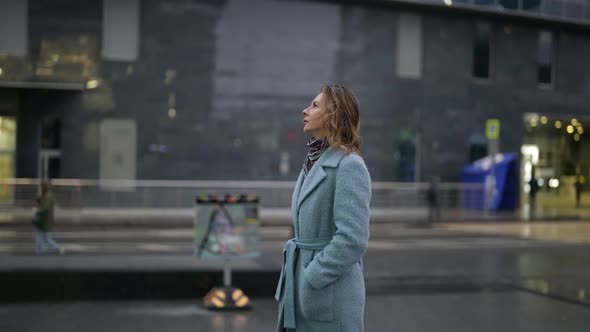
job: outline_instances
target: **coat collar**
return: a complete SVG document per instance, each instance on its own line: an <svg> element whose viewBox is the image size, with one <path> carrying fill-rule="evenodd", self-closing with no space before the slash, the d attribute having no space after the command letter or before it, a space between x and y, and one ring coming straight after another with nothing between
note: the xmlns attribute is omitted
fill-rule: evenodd
<svg viewBox="0 0 590 332"><path fill-rule="evenodd" d="M324 179L326 175L323 167L330 167L334 168L337 167L341 160L345 155L344 149L334 146L326 150L316 162L304 180L301 173L297 182L295 191L299 193L298 194L296 209L298 211L303 201ZM300 186L300 191L298 190Z"/></svg>

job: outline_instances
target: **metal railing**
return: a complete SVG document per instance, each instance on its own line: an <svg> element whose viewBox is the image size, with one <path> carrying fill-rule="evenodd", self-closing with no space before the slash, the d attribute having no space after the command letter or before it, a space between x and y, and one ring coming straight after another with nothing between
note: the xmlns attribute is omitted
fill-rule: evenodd
<svg viewBox="0 0 590 332"><path fill-rule="evenodd" d="M203 194L257 194L260 198L260 206L268 208L290 208L291 197L295 182L291 181L171 181L149 180L129 180L109 181L74 179L53 179L52 188L55 199L60 208L192 208L196 195ZM372 182L372 208L417 207L428 207L428 192L430 183L384 182ZM452 183L439 183L437 193L440 208L455 209L477 209L482 206L485 197L483 184ZM5 198L1 205L5 207L31 207L36 205L40 183L38 179L0 179L0 191L4 193Z"/></svg>

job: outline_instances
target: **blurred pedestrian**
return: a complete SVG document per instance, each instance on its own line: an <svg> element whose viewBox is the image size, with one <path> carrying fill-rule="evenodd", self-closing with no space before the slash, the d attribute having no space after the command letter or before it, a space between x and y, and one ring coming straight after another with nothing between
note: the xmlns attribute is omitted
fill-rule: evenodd
<svg viewBox="0 0 590 332"><path fill-rule="evenodd" d="M575 184L574 182L576 197L576 207L579 208L581 204L581 193L583 189L585 181L585 178L582 176L578 176L576 179Z"/></svg>
<svg viewBox="0 0 590 332"><path fill-rule="evenodd" d="M307 145L309 150L294 190L292 201L292 212L296 237L285 243L283 267L275 298L279 301L279 315L277 331L363 331L364 326L365 286L363 276L363 257L366 250L369 236L369 205L371 193L370 176L363 160L360 156L359 116L358 101L349 89L336 85L324 85L309 107L303 110L303 130L312 136Z"/></svg>
<svg viewBox="0 0 590 332"><path fill-rule="evenodd" d="M536 195L539 189L538 180L535 173L536 173L536 167L532 167L531 172L531 177L528 184L529 184L529 202L530 218L533 218L535 216L536 204Z"/></svg>
<svg viewBox="0 0 590 332"><path fill-rule="evenodd" d="M54 224L54 206L55 204L52 192L50 181L43 181L41 185L41 195L37 201L38 205L33 220L33 224L36 230L35 245L35 250L37 254L46 252L48 248L53 251L62 254L65 252L63 247L53 240L50 233Z"/></svg>

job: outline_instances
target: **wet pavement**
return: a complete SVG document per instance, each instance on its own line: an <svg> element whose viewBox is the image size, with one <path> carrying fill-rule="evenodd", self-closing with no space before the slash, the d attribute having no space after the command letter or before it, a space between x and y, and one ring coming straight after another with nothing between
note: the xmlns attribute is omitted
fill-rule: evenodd
<svg viewBox="0 0 590 332"><path fill-rule="evenodd" d="M488 291L478 292L368 295L365 313L365 331L399 331L412 332L435 331L439 332L474 331L488 332L507 331L529 331L534 332L557 331L579 332L587 331L590 320L590 309L521 291ZM277 304L272 298L253 299L253 307L250 311L238 312L218 312L205 310L197 301L87 302L55 303L35 303L0 305L0 330L4 332L49 331L71 332L83 330L87 332L112 331L138 332L155 331L214 331L274 331Z"/></svg>
<svg viewBox="0 0 590 332"><path fill-rule="evenodd" d="M525 239L531 239L553 241L557 241L563 243L583 243L590 244L590 221L564 221L560 222L554 221L538 221L536 222L487 223L483 222L471 223L442 223L436 224L436 228L450 231L481 234L518 237Z"/></svg>
<svg viewBox="0 0 590 332"><path fill-rule="evenodd" d="M272 296L280 268L282 245L290 235L288 227L262 227L260 258L234 262L234 284L244 289L253 299L253 311L223 313L206 311L200 304L202 295L211 287L221 283L222 262L196 260L192 253L191 229L182 224L170 225L154 223L138 226L112 223L107 226L63 225L57 229L54 237L68 249L66 255L32 255L32 234L29 225L0 225L0 331L71 331L83 329L89 331L270 331L274 328L276 306ZM370 226L372 235L365 261L365 275L367 290L366 331L587 331L590 321L590 222L504 222L438 223L426 228L407 227L399 223L375 223Z"/></svg>

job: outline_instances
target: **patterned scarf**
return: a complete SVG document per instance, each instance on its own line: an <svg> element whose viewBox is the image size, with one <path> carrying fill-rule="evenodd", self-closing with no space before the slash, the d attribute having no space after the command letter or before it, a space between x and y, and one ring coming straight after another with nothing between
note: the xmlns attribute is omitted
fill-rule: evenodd
<svg viewBox="0 0 590 332"><path fill-rule="evenodd" d="M319 159L323 152L327 150L330 146L327 138L320 138L318 139L313 137L308 141L307 146L309 147L309 151L305 159L303 167L304 172L306 177L307 176L315 162Z"/></svg>

